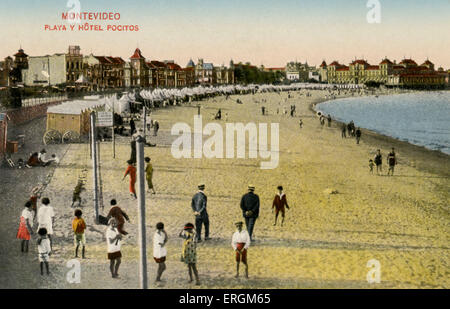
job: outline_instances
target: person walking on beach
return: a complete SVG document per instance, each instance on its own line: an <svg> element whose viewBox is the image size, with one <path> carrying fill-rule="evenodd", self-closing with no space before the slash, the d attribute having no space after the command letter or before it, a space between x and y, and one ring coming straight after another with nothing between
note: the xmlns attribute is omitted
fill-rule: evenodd
<svg viewBox="0 0 450 309"><path fill-rule="evenodd" d="M388 155L387 158L387 160L389 165L388 174L387 172L388 177L389 175L393 176L394 172L395 165L397 164L396 155L393 147L391 151Z"/></svg>
<svg viewBox="0 0 450 309"><path fill-rule="evenodd" d="M358 127L355 132L356 142L358 144L359 144L361 136L361 131L359 127Z"/></svg>
<svg viewBox="0 0 450 309"><path fill-rule="evenodd" d="M154 136L158 136L157 135L159 128L159 123L156 119L154 122Z"/></svg>
<svg viewBox="0 0 450 309"><path fill-rule="evenodd" d="M46 236L49 240L50 244L52 247L52 243L53 227L55 214L52 206L50 206L50 201L47 197L43 197L41 201L42 205L39 207L37 215L38 225L38 229L39 231L42 227L46 229Z"/></svg>
<svg viewBox="0 0 450 309"><path fill-rule="evenodd" d="M134 119L132 118L131 118L129 123L130 125L130 136L131 136L136 132L136 128Z"/></svg>
<svg viewBox="0 0 450 309"><path fill-rule="evenodd" d="M299 126L301 130L303 126L303 122L302 119L299 119Z"/></svg>
<svg viewBox="0 0 450 309"><path fill-rule="evenodd" d="M233 235L231 244L236 254L236 278L240 277L239 276L239 270L240 262L244 263L245 269L245 276L248 280L248 271L247 254L247 250L250 245L250 237L247 231L243 229L243 222L239 222L235 223L237 230Z"/></svg>
<svg viewBox="0 0 450 309"><path fill-rule="evenodd" d="M125 176L129 175L129 189L130 195L137 199L137 197L135 188L136 178L136 168L131 160L127 160L128 166L123 177L122 181L127 177Z"/></svg>
<svg viewBox="0 0 450 309"><path fill-rule="evenodd" d="M342 138L346 138L346 126L344 122L342 125L341 132L341 136Z"/></svg>
<svg viewBox="0 0 450 309"><path fill-rule="evenodd" d="M327 119L328 123L328 127L332 127L331 126L332 119L330 114L329 113Z"/></svg>
<svg viewBox="0 0 450 309"><path fill-rule="evenodd" d="M111 208L107 216L107 219L113 218L116 219L116 226L119 232L123 235L127 235L128 233L123 229L126 219L129 223L131 221L130 220L127 214L118 206L117 205L117 201L113 198L110 202Z"/></svg>
<svg viewBox="0 0 450 309"><path fill-rule="evenodd" d="M254 241L252 237L255 223L259 215L260 201L258 195L254 194L255 188L253 185L248 185L248 193L242 196L240 205L249 235L251 241Z"/></svg>
<svg viewBox="0 0 450 309"><path fill-rule="evenodd" d="M32 228L34 215L32 209L32 204L29 200L25 204L25 208L23 209L21 214L19 226L16 238L21 240L21 252L26 253L28 252L29 248L29 241L33 232Z"/></svg>
<svg viewBox="0 0 450 309"><path fill-rule="evenodd" d="M72 222L72 227L74 234L75 254L75 258L78 258L78 251L80 244L82 248L82 258L85 259L85 249L86 241L85 234L86 224L83 218L82 217L82 212L80 209L76 209L74 213L75 217Z"/></svg>
<svg viewBox="0 0 450 309"><path fill-rule="evenodd" d="M145 159L144 159L147 164L145 170L147 183L148 185L148 192L152 192L152 194L154 194L156 193L154 189L154 187L152 181L153 169L152 165L150 161L151 161L150 157L145 157Z"/></svg>
<svg viewBox="0 0 450 309"><path fill-rule="evenodd" d="M161 221L156 224L156 231L153 238L153 254L155 262L158 264L158 267L156 279L157 282L161 281L161 277L166 268L165 262L167 254L167 250L165 246L168 240L168 236L164 229L164 225Z"/></svg>
<svg viewBox="0 0 450 309"><path fill-rule="evenodd" d="M277 189L278 191L274 198L272 206L272 214L274 210L275 207L275 220L273 225L276 226L278 216L281 211L282 216L282 220L281 225L282 227L284 222L285 216L285 206L288 210L289 208L287 201L286 196L283 191L283 187L278 185Z"/></svg>
<svg viewBox="0 0 450 309"><path fill-rule="evenodd" d="M209 240L209 217L207 211L207 197L204 192L205 186L206 184L202 183L198 185L198 191L193 197L191 203L191 207L194 213L195 217L196 234L197 238L197 242L201 242L201 235L202 225L206 226L205 227L205 240Z"/></svg>
<svg viewBox="0 0 450 309"><path fill-rule="evenodd" d="M40 228L38 231L39 238L37 242L38 254L39 254L40 270L42 276L44 274L43 269L45 264L46 271L48 276L50 274L49 269L49 257L51 254L51 242L47 234L47 229L45 228Z"/></svg>
<svg viewBox="0 0 450 309"><path fill-rule="evenodd" d="M120 266L122 254L121 253L121 243L122 237L121 233L117 230L117 221L114 217L108 220L108 227L106 232L107 250L107 255L110 262L110 271L113 278L119 278L118 270Z"/></svg>
<svg viewBox="0 0 450 309"><path fill-rule="evenodd" d="M382 171L382 157L380 149L378 149L376 154L374 158L375 166L376 164L377 175L381 175L380 174Z"/></svg>
<svg viewBox="0 0 450 309"><path fill-rule="evenodd" d="M188 271L190 279L189 283L193 281L192 272L194 273L196 281L196 285L200 285L199 277L198 272L196 266L197 259L196 248L196 242L195 238L194 225L191 223L187 223L184 227L183 231L180 232L179 237L183 238L184 240L182 248L181 261L185 263L188 267Z"/></svg>

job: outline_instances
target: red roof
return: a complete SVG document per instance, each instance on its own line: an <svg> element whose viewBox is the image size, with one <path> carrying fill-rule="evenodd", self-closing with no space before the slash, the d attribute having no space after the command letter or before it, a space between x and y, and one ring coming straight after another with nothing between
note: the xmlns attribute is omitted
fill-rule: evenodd
<svg viewBox="0 0 450 309"><path fill-rule="evenodd" d="M433 65L433 63L427 59L422 65L422 66L425 65Z"/></svg>
<svg viewBox="0 0 450 309"><path fill-rule="evenodd" d="M139 48L136 48L135 52L134 53L130 58L131 59L145 59L145 57L143 57L141 52Z"/></svg>
<svg viewBox="0 0 450 309"><path fill-rule="evenodd" d="M365 60L356 60L351 63L352 64L356 64L369 65L369 63Z"/></svg>
<svg viewBox="0 0 450 309"><path fill-rule="evenodd" d="M158 61L154 60L149 62L151 63L150 64L157 68L166 68L166 64L163 62Z"/></svg>
<svg viewBox="0 0 450 309"><path fill-rule="evenodd" d="M333 61L330 65L331 66L340 66L340 65L337 61Z"/></svg>
<svg viewBox="0 0 450 309"><path fill-rule="evenodd" d="M371 65L367 67L367 70L379 70L379 66L378 66Z"/></svg>
<svg viewBox="0 0 450 309"><path fill-rule="evenodd" d="M320 67L324 67L327 66L325 61L323 61L321 65L320 66Z"/></svg>
<svg viewBox="0 0 450 309"><path fill-rule="evenodd" d="M398 65L394 65L393 68L396 69L405 69L404 66Z"/></svg>
<svg viewBox="0 0 450 309"><path fill-rule="evenodd" d="M120 57L108 57L106 58L112 62L112 63L117 64L123 64L126 62Z"/></svg>
<svg viewBox="0 0 450 309"><path fill-rule="evenodd" d="M349 67L345 66L341 66L343 67L336 69L336 71L349 71Z"/></svg>
<svg viewBox="0 0 450 309"><path fill-rule="evenodd" d="M178 64L174 63L168 63L167 66L169 69L174 70L181 70L181 68Z"/></svg>
<svg viewBox="0 0 450 309"><path fill-rule="evenodd" d="M102 64L111 64L114 62L111 60L107 58L109 57L101 56L93 56Z"/></svg>
<svg viewBox="0 0 450 309"><path fill-rule="evenodd" d="M389 59L385 58L380 64L393 64Z"/></svg>
<svg viewBox="0 0 450 309"><path fill-rule="evenodd" d="M417 65L417 64L414 60L410 59L404 59L399 63L402 64L406 64Z"/></svg>
<svg viewBox="0 0 450 309"><path fill-rule="evenodd" d="M16 57L27 57L28 55L24 53L23 49L19 49L17 53L13 55Z"/></svg>

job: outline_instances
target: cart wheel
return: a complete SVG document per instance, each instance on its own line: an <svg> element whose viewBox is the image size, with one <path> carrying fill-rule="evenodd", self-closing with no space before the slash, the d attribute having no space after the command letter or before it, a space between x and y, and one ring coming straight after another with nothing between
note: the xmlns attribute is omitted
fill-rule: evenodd
<svg viewBox="0 0 450 309"><path fill-rule="evenodd" d="M66 131L62 137L62 142L65 143L78 143L80 140L80 136L77 132L73 131Z"/></svg>
<svg viewBox="0 0 450 309"><path fill-rule="evenodd" d="M43 141L45 145L52 144L57 144L61 143L61 137L62 139L61 133L55 130L48 130L50 131L46 131L43 137Z"/></svg>

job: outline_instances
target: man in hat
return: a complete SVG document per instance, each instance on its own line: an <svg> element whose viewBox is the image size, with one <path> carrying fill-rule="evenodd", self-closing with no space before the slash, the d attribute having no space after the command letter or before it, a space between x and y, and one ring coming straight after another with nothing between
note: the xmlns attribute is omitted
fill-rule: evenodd
<svg viewBox="0 0 450 309"><path fill-rule="evenodd" d="M205 227L205 240L209 240L209 219L206 207L207 207L207 197L204 192L205 187L205 183L200 183L198 186L199 191L194 195L192 199L191 206L195 216L196 234L197 238L197 242L201 242L201 237L202 223Z"/></svg>
<svg viewBox="0 0 450 309"><path fill-rule="evenodd" d="M236 278L240 277L239 276L239 267L241 260L245 267L245 275L248 279L248 273L247 254L247 250L250 244L250 237L247 231L243 230L243 222L239 222L235 223L237 230L233 235L231 244L236 253L236 265L237 269Z"/></svg>
<svg viewBox="0 0 450 309"><path fill-rule="evenodd" d="M251 241L253 241L252 235L255 223L259 215L259 211L260 205L259 196L254 193L255 187L252 185L248 185L248 193L242 196L240 206L242 210L246 225Z"/></svg>

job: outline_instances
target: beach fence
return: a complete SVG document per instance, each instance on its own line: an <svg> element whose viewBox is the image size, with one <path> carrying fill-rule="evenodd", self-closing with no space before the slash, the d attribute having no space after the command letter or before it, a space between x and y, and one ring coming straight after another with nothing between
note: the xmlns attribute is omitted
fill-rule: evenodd
<svg viewBox="0 0 450 309"><path fill-rule="evenodd" d="M39 105L59 102L66 101L68 98L67 94L60 94L62 95L57 95L42 97L36 97L24 99L22 99L22 107L27 107Z"/></svg>

